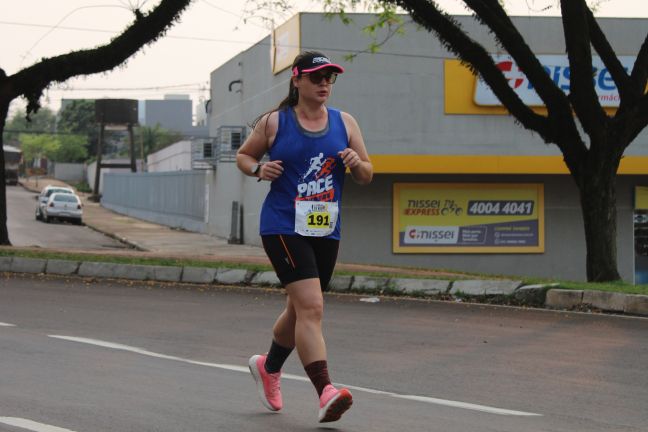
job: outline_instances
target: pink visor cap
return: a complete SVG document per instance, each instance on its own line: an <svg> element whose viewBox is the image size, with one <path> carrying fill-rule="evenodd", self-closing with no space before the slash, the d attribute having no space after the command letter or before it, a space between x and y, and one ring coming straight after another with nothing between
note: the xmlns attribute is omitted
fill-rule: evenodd
<svg viewBox="0 0 648 432"><path fill-rule="evenodd" d="M292 76L298 76L304 73L311 73L326 68L334 69L334 72L339 74L344 72L344 68L337 64L332 63L329 58L319 53L314 53L314 54L305 56L293 67Z"/></svg>

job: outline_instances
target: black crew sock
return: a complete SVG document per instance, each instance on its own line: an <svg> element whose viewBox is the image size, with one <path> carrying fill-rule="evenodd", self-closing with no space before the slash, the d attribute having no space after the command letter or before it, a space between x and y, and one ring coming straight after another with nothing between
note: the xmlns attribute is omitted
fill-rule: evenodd
<svg viewBox="0 0 648 432"><path fill-rule="evenodd" d="M320 397L326 385L331 384L328 372L326 359L320 361L316 361L305 366L304 368L306 372L314 386Z"/></svg>
<svg viewBox="0 0 648 432"><path fill-rule="evenodd" d="M293 350L293 348L287 348L282 346L278 344L273 340L265 362L265 368L266 372L271 373L275 373L280 371L282 367L286 360Z"/></svg>

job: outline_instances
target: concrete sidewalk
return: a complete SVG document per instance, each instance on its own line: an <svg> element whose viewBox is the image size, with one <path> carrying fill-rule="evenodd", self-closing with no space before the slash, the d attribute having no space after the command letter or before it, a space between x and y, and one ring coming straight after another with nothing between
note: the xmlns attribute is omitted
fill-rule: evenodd
<svg viewBox="0 0 648 432"><path fill-rule="evenodd" d="M273 271L254 271L232 268L226 264L259 264L271 266L263 249L255 246L230 244L224 239L209 235L179 230L115 213L88 199L88 194L80 194L84 204L84 221L87 226L130 245L132 249L102 252L106 255L194 260L219 263L217 267L173 267L136 265L12 257L0 257L0 272L39 273L93 277L111 277L123 279L197 283L238 284L264 286L280 286ZM448 299L459 301L485 301L569 310L590 310L648 316L648 296L594 291L562 290L557 284L543 285L525 285L519 280L493 279L469 279L464 275L422 269L342 263L338 263L336 269L353 275L335 275L330 286L332 292L352 292L370 294L390 293ZM24 188L37 193L47 184L68 186L57 180L31 178L20 181ZM357 273L386 273L386 277L363 276Z"/></svg>
<svg viewBox="0 0 648 432"><path fill-rule="evenodd" d="M186 231L138 219L117 213L103 207L99 203L88 200L89 194L78 193L83 202L84 209L83 219L86 226L131 246L132 251L111 251L106 253L113 255L134 255L140 257L166 257L230 263L255 264L271 265L262 247L248 245L230 244L225 239L210 235ZM338 263L335 269L347 271L392 273L396 274L426 276L438 276L462 278L462 275L419 269L346 263ZM26 189L38 194L46 185L57 185L69 187L66 183L55 179L30 177L19 182Z"/></svg>
<svg viewBox="0 0 648 432"><path fill-rule="evenodd" d="M205 260L269 264L262 248L245 245L230 245L224 239L204 234L179 230L119 214L105 208L98 203L88 200L89 195L84 193L78 193L83 202L83 220L86 226L120 241L130 246L139 253L134 254L140 256L163 256L189 258L198 258ZM69 186L64 182L53 179L42 179L29 178L20 180L24 188L33 192L38 193L47 185ZM121 250L119 254L125 253Z"/></svg>

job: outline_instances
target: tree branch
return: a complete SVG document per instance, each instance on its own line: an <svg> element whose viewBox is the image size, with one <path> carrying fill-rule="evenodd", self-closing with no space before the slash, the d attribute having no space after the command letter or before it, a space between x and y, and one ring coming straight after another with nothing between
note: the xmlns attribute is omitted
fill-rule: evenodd
<svg viewBox="0 0 648 432"><path fill-rule="evenodd" d="M512 22L506 12L497 0L463 0L474 11L477 19L487 26L492 31L499 42L513 58L522 71L534 86L534 88L547 107L549 114L550 127L554 130L555 137L553 142L557 144L565 157L565 162L576 177L581 170L581 165L579 161L583 160L588 150L582 139L574 121L570 104L566 95L551 79Z"/></svg>
<svg viewBox="0 0 648 432"><path fill-rule="evenodd" d="M543 101L550 114L563 115L572 112L567 97L555 84L546 72L537 58L526 43L500 4L498 0L463 0L475 13L477 18L491 30L500 43L513 58L517 64L533 85L535 90Z"/></svg>
<svg viewBox="0 0 648 432"><path fill-rule="evenodd" d="M587 23L589 28L592 45L601 58L606 67L610 73L618 89L621 99L621 103L628 102L632 99L633 84L627 72L624 68L599 25L590 9L586 8L585 12L587 15Z"/></svg>
<svg viewBox="0 0 648 432"><path fill-rule="evenodd" d="M452 18L439 10L435 4L422 0L388 0L407 10L415 21L428 30L435 33L446 48L457 55L461 60L467 63L472 70L479 73L506 107L525 128L536 131L546 142L556 143L554 132L546 117L534 113L509 86L508 82L484 48L466 35Z"/></svg>
<svg viewBox="0 0 648 432"><path fill-rule="evenodd" d="M92 49L76 51L67 54L45 59L7 78L7 88L12 99L22 95L26 97L28 101L27 113L34 112L39 108L39 100L44 90L53 82L62 82L74 76L90 74L110 70L119 65L139 50L142 46L152 43L162 36L175 22L183 11L188 7L192 0L161 0L157 6L145 16L137 11L134 22L108 44Z"/></svg>
<svg viewBox="0 0 648 432"><path fill-rule="evenodd" d="M592 75L592 59L591 55L589 29L587 19L587 6L583 0L561 0L563 25L567 51L570 67L570 94L569 98L579 119L585 131L591 137L591 145L595 146L597 142L602 142L604 136L605 126L609 118L601 106L593 84Z"/></svg>

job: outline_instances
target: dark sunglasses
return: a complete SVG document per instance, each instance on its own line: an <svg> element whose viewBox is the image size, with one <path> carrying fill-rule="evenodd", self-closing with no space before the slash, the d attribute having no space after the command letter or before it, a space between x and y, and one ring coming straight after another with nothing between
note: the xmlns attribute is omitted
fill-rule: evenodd
<svg viewBox="0 0 648 432"><path fill-rule="evenodd" d="M316 71L318 72L306 73L302 75L308 76L309 80L314 84L319 84L325 79L330 84L336 83L335 82L338 74L333 72L324 72Z"/></svg>

